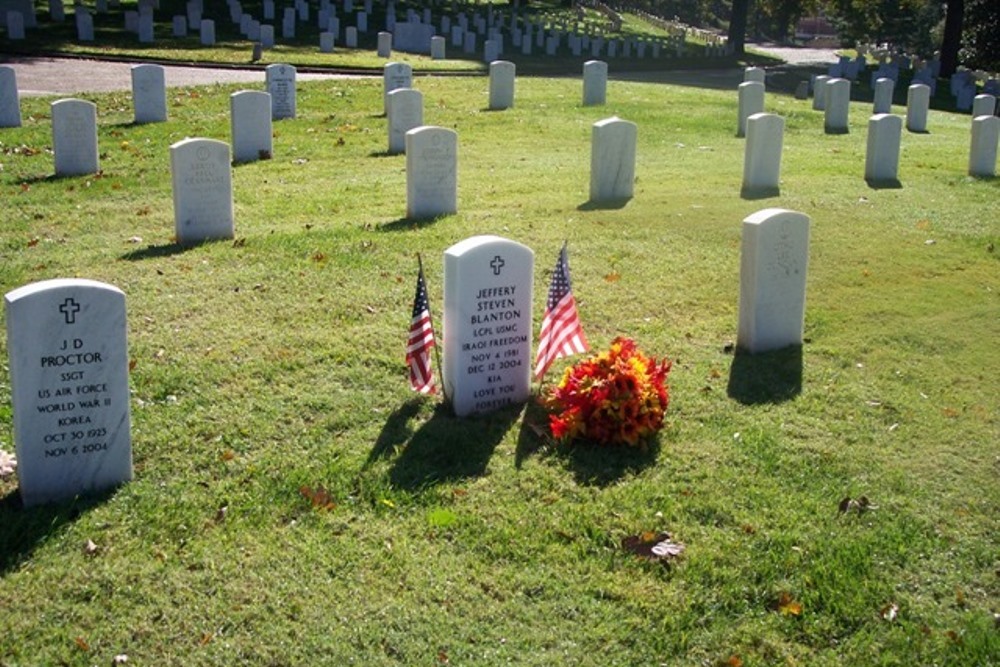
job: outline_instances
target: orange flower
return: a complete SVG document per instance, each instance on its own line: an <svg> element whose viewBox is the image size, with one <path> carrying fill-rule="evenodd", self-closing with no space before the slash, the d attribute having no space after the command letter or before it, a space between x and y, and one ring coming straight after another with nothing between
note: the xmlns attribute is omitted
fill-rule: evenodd
<svg viewBox="0 0 1000 667"><path fill-rule="evenodd" d="M544 405L554 413L549 418L553 437L566 444L579 437L585 437L602 444L624 444L630 446L643 446L642 440L662 427L664 413L669 403L669 393L666 382L671 363L666 360L659 362L642 354L631 339L620 337L614 340L608 350L579 362L565 371L561 380L544 398Z"/></svg>

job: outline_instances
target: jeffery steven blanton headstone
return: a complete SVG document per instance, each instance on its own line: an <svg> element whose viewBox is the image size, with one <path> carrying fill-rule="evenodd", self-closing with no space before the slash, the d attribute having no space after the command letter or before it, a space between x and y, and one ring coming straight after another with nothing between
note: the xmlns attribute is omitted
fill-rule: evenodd
<svg viewBox="0 0 1000 667"><path fill-rule="evenodd" d="M233 200L230 148L228 144L217 140L200 138L189 138L170 145L170 153L176 240L182 244L219 239L230 239L234 237Z"/></svg>
<svg viewBox="0 0 1000 667"><path fill-rule="evenodd" d="M530 393L531 342L532 338L532 297L534 254L530 247L496 236L475 236L449 247L444 253L444 347L443 374L445 389L458 416L491 411L528 400Z"/></svg>
<svg viewBox="0 0 1000 667"><path fill-rule="evenodd" d="M21 497L26 507L61 500L114 487L132 478L125 295L112 285L81 279L55 279L27 285L5 294L10 375L14 414L13 422Z"/></svg>

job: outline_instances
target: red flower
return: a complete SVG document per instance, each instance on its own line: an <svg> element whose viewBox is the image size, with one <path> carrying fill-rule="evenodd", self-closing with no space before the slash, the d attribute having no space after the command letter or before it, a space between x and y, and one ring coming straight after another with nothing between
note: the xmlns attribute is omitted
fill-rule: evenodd
<svg viewBox="0 0 1000 667"><path fill-rule="evenodd" d="M614 340L607 351L582 361L566 370L559 384L548 392L544 402L553 413L550 417L550 428L554 438L566 444L578 437L584 437L602 444L624 444L630 446L643 446L642 440L662 427L664 413L669 403L669 393L666 382L670 367L668 359L659 362L642 354L631 339L620 337Z"/></svg>

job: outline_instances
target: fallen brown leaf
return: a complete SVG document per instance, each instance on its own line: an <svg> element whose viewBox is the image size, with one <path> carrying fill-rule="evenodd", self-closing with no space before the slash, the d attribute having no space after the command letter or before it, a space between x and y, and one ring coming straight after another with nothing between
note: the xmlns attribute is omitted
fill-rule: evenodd
<svg viewBox="0 0 1000 667"><path fill-rule="evenodd" d="M799 616L802 612L802 605L797 601L787 592L782 592L780 595L776 606L778 611L783 615Z"/></svg>

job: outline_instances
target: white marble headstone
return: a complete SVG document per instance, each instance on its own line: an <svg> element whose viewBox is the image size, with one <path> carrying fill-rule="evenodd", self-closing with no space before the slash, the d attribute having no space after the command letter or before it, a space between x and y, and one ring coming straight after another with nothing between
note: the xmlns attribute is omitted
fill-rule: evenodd
<svg viewBox="0 0 1000 667"><path fill-rule="evenodd" d="M151 64L143 64L131 66L131 76L135 123L139 124L144 123L165 122L167 118L167 111L165 77L165 71L162 66Z"/></svg>
<svg viewBox="0 0 1000 667"><path fill-rule="evenodd" d="M763 83L752 81L746 81L738 85L738 116L737 137L744 137L746 134L746 122L748 117L754 114L763 113L764 109L764 100L765 88Z"/></svg>
<svg viewBox="0 0 1000 667"><path fill-rule="evenodd" d="M921 83L909 85L907 92L906 127L908 131L916 133L922 133L927 131L927 122L930 98L930 87Z"/></svg>
<svg viewBox="0 0 1000 667"><path fill-rule="evenodd" d="M55 175L60 176L67 176L93 174L99 171L99 160L97 130L97 109L94 103L78 99L62 99L51 104L53 147L55 166Z"/></svg>
<svg viewBox="0 0 1000 667"><path fill-rule="evenodd" d="M742 190L746 193L776 193L779 189L781 157L783 142L784 119L776 114L758 113L750 116L747 120L747 136L746 140Z"/></svg>
<svg viewBox="0 0 1000 667"><path fill-rule="evenodd" d="M871 117L868 124L868 134L866 144L865 171L865 180L874 183L890 183L898 181L898 172L902 123L902 119L898 116L890 114L876 114Z"/></svg>
<svg viewBox="0 0 1000 667"><path fill-rule="evenodd" d="M607 63L599 60L591 60L584 63L583 70L583 106L598 105L602 105L606 103L606 95L608 68Z"/></svg>
<svg viewBox="0 0 1000 667"><path fill-rule="evenodd" d="M65 19L65 8L62 0L49 0L48 3L51 21L62 23Z"/></svg>
<svg viewBox="0 0 1000 667"><path fill-rule="evenodd" d="M456 132L446 128L431 126L424 126L408 131L405 136L407 192L407 217L411 219L424 219L457 212L457 152L458 136Z"/></svg>
<svg viewBox="0 0 1000 667"><path fill-rule="evenodd" d="M392 32L380 31L377 35L377 56L381 58L387 58L391 57L393 38Z"/></svg>
<svg viewBox="0 0 1000 667"><path fill-rule="evenodd" d="M6 18L7 38L12 41L20 41L25 39L25 24L24 15L17 11L6 11Z"/></svg>
<svg viewBox="0 0 1000 667"><path fill-rule="evenodd" d="M22 122L19 103L19 99L15 71L13 67L5 65L0 65L0 127L20 127Z"/></svg>
<svg viewBox="0 0 1000 667"><path fill-rule="evenodd" d="M595 203L610 202L632 198L634 189L637 136L637 124L614 117L596 122L592 127L590 201Z"/></svg>
<svg viewBox="0 0 1000 667"><path fill-rule="evenodd" d="M510 108L514 106L514 93L516 73L516 67L514 63L509 61L492 61L489 68L489 110L501 110Z"/></svg>
<svg viewBox="0 0 1000 667"><path fill-rule="evenodd" d="M83 42L90 42L94 41L94 29L93 18L86 8L76 4L74 12L75 20L77 31L77 40Z"/></svg>
<svg viewBox="0 0 1000 667"><path fill-rule="evenodd" d="M985 94L976 95L973 101L972 110L972 117L975 118L982 115L991 116L996 114L997 99L995 95Z"/></svg>
<svg viewBox="0 0 1000 667"><path fill-rule="evenodd" d="M273 25L262 24L260 27L260 42L263 49L273 49L276 43Z"/></svg>
<svg viewBox="0 0 1000 667"><path fill-rule="evenodd" d="M765 85L765 71L763 68L750 66L744 69L743 82L757 82Z"/></svg>
<svg viewBox="0 0 1000 667"><path fill-rule="evenodd" d="M820 75L815 77L813 84L813 110L825 111L826 97L827 89L825 84L832 78L827 75Z"/></svg>
<svg viewBox="0 0 1000 667"><path fill-rule="evenodd" d="M776 350L793 345L801 345L803 341L806 278L808 261L810 219L804 214L782 209L773 208L759 211L746 218L742 223L738 340L738 347L752 353Z"/></svg>
<svg viewBox="0 0 1000 667"><path fill-rule="evenodd" d="M178 243L187 244L216 239L230 239L234 237L233 196L230 151L229 145L218 140L201 138L189 138L173 144L170 149L176 239Z"/></svg>
<svg viewBox="0 0 1000 667"><path fill-rule="evenodd" d="M824 129L827 134L846 134L849 130L848 122L851 84L849 80L841 78L829 79L824 85L825 91L825 104Z"/></svg>
<svg viewBox="0 0 1000 667"><path fill-rule="evenodd" d="M388 96L389 92L401 88L412 88L413 77L411 64L400 62L389 62L383 68L383 99L384 103L383 112L388 114Z"/></svg>
<svg viewBox="0 0 1000 667"><path fill-rule="evenodd" d="M528 400L530 394L534 253L527 246L496 236L475 236L449 247L444 254L444 346L443 375L445 389L458 416L491 411Z"/></svg>
<svg viewBox="0 0 1000 667"><path fill-rule="evenodd" d="M5 295L14 431L21 498L26 506L70 499L78 495L110 489L132 479L125 295L119 289L107 284L81 279L56 279L26 285Z"/></svg>
<svg viewBox="0 0 1000 667"><path fill-rule="evenodd" d="M266 80L267 92L271 95L272 113L272 119L277 120L296 117L296 67L286 64L273 64L266 67Z"/></svg>
<svg viewBox="0 0 1000 667"><path fill-rule="evenodd" d="M267 92L245 90L230 95L232 150L234 162L240 163L272 158L273 149L271 97Z"/></svg>
<svg viewBox="0 0 1000 667"><path fill-rule="evenodd" d="M996 170L998 151L998 140L1000 140L1000 117L994 116L979 116L972 120L969 168L969 175L980 177L991 177L996 175Z"/></svg>
<svg viewBox="0 0 1000 667"><path fill-rule="evenodd" d="M873 114L887 114L891 113L891 109L895 83L892 79L881 77L876 80L874 88L874 93Z"/></svg>
<svg viewBox="0 0 1000 667"><path fill-rule="evenodd" d="M203 46L214 46L216 41L214 20L208 19L202 19L200 23L200 41Z"/></svg>
<svg viewBox="0 0 1000 667"><path fill-rule="evenodd" d="M435 35L431 39L431 59L438 60L445 59L446 55L446 39L442 36Z"/></svg>
<svg viewBox="0 0 1000 667"><path fill-rule="evenodd" d="M388 110L387 114L388 126L388 153L397 154L405 152L406 148L406 133L413 129L423 126L423 97L420 91L410 88L402 88L391 91L388 95Z"/></svg>

